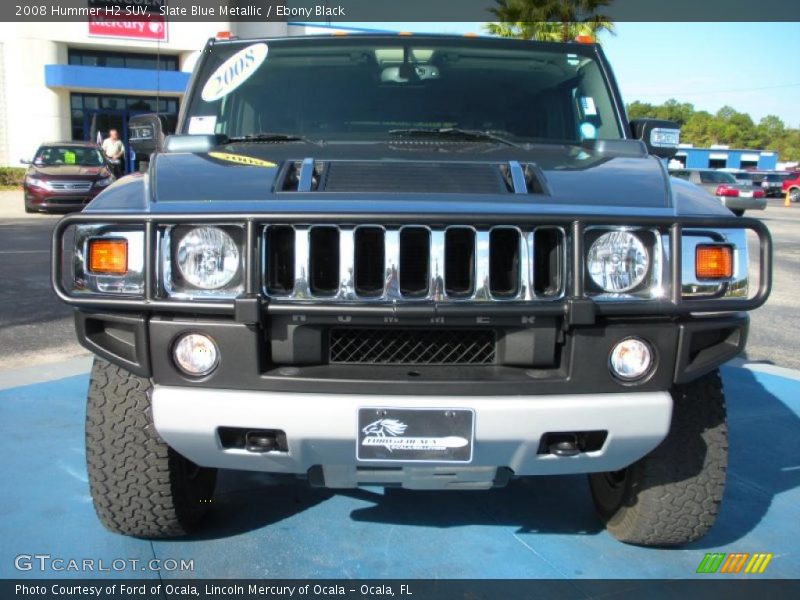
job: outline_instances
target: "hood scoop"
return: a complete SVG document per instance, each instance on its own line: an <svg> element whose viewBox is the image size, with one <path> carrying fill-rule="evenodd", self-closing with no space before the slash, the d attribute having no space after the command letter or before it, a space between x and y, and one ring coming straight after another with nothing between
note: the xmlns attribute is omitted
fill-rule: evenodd
<svg viewBox="0 0 800 600"><path fill-rule="evenodd" d="M312 158L306 158L301 161L289 161L279 176L280 185L276 186L278 191L300 192L309 192L318 190L323 170L325 166L324 163L314 161Z"/></svg>
<svg viewBox="0 0 800 600"><path fill-rule="evenodd" d="M390 161L369 161L347 160L316 161L310 157L299 161L287 161L278 178L277 190L287 192L398 193L448 193L471 194L545 194L543 175L536 165L511 161L507 163Z"/></svg>

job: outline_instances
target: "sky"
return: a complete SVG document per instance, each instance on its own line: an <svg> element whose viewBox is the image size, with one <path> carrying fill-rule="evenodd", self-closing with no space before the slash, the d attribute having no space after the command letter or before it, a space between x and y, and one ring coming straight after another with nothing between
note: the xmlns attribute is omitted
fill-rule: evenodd
<svg viewBox="0 0 800 600"><path fill-rule="evenodd" d="M659 104L671 98L694 104L696 109L715 112L725 104L748 114L756 121L769 114L777 115L790 127L800 127L800 71L797 67L796 45L800 40L800 23L644 23L625 22L616 24L616 35L601 34L600 41L610 61L625 101L629 103L635 100ZM469 22L431 23L416 22L336 23L341 26L399 31L461 34L470 32L482 34L482 24Z"/></svg>

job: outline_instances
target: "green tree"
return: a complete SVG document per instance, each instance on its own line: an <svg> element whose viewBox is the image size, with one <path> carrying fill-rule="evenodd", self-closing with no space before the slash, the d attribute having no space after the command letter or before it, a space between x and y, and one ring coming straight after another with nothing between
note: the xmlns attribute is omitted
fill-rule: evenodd
<svg viewBox="0 0 800 600"><path fill-rule="evenodd" d="M614 0L495 0L498 5L490 10L499 22L484 24L484 29L492 35L543 41L570 41L581 35L589 35L596 39L597 35L603 30L614 34L614 24L605 16L597 11L603 7L610 5Z"/></svg>
<svg viewBox="0 0 800 600"><path fill-rule="evenodd" d="M788 161L800 160L800 129L788 128L781 119L774 115L765 116L756 125L749 114L740 112L730 106L723 106L715 114L696 110L692 104L671 99L659 105L637 101L631 103L626 107L630 119L648 117L672 120L681 125L681 141L699 147L707 147L714 144L724 144L732 147L762 149L778 152L781 160Z"/></svg>

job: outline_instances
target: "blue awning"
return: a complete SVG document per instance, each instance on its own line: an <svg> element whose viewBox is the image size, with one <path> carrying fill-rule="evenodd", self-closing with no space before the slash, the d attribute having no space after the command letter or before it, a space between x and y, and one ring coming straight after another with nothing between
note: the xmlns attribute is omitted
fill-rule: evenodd
<svg viewBox="0 0 800 600"><path fill-rule="evenodd" d="M184 93L187 87L190 74L179 71L160 71L155 70L53 64L45 66L45 86L52 88L91 89L146 93L153 94L157 91L169 94Z"/></svg>

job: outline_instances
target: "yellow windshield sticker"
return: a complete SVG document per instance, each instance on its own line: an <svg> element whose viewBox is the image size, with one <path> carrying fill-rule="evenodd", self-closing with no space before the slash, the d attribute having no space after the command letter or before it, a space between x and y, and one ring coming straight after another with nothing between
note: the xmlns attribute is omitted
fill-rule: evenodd
<svg viewBox="0 0 800 600"><path fill-rule="evenodd" d="M76 155L74 152L70 151L65 151L64 154L64 160L65 164L75 164L76 162Z"/></svg>
<svg viewBox="0 0 800 600"><path fill-rule="evenodd" d="M268 168L273 168L277 166L275 163L252 157L236 154L218 152L209 152L208 155L213 158L243 165Z"/></svg>

